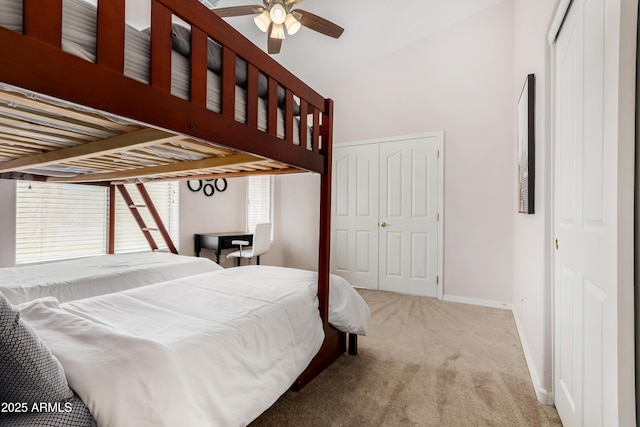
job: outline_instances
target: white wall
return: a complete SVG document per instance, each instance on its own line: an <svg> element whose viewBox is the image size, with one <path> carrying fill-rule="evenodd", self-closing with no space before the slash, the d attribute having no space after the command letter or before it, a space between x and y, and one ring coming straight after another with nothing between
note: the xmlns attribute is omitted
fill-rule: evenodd
<svg viewBox="0 0 640 427"><path fill-rule="evenodd" d="M0 179L0 199L3 203L0 203L0 267L13 267L15 263L16 222L16 181Z"/></svg>
<svg viewBox="0 0 640 427"><path fill-rule="evenodd" d="M180 223L179 254L184 255L194 255L194 234L201 233L246 231L246 178L227 178L227 190L223 192L216 192L210 197L205 196L203 192L192 192L187 186L185 181L180 182L180 209L179 213ZM215 259L215 255L212 250L205 249L201 251L200 256ZM221 259L221 266L233 266L234 260L228 261ZM223 255L229 252L225 251Z"/></svg>
<svg viewBox="0 0 640 427"><path fill-rule="evenodd" d="M547 40L547 34L558 0L541 0L534 2L526 0L514 0L514 38L515 42L513 104L517 103L526 75L532 73L536 75L535 121L536 149L536 164L535 215L513 213L513 258L514 262L513 281L514 310L522 338L528 352L527 359L539 400L550 400L552 387L551 286L551 190L550 115L551 53ZM513 193L517 192L516 150L513 154ZM515 122L516 117L514 112L513 140L516 136Z"/></svg>
<svg viewBox="0 0 640 427"><path fill-rule="evenodd" d="M261 257L261 263L267 265L276 265L313 270L317 270L318 251L320 178L318 174L305 173L276 176L274 182L274 208L273 243L269 252ZM222 193L216 193L210 197L206 197L200 192L196 193L189 190L185 180L180 187L180 232L179 253L183 255L194 255L194 233L241 231L246 229L246 178L230 178L228 182L228 189ZM215 254L210 250L204 250L199 254L215 260ZM228 267L235 265L235 259L228 261L222 258L221 265Z"/></svg>
<svg viewBox="0 0 640 427"><path fill-rule="evenodd" d="M275 184L275 198L274 245L272 250L277 257L273 259L274 265L279 265L310 270L317 270L318 257L320 182L320 175L309 173L276 176Z"/></svg>
<svg viewBox="0 0 640 427"><path fill-rule="evenodd" d="M446 296L512 303L512 260L513 238L512 230L514 199L512 180L513 54L513 2L508 0L385 57L354 74L332 84L328 93L335 101L335 142L352 141L441 130L445 131L444 200L444 292Z"/></svg>

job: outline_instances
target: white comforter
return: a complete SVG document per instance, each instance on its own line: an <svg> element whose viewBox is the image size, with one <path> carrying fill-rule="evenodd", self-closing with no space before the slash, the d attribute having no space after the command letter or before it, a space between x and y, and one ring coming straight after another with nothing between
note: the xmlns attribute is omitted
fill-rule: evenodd
<svg viewBox="0 0 640 427"><path fill-rule="evenodd" d="M62 302L70 301L138 287L150 284L221 269L219 265L206 258L191 257L159 252L106 255L20 267L0 269L0 291L15 305L39 298L51 296Z"/></svg>
<svg viewBox="0 0 640 427"><path fill-rule="evenodd" d="M87 405L100 426L241 426L247 424L274 403L305 368L320 348L323 338L323 331L317 308L316 273L279 267L252 266L216 271L112 294L61 304L52 298L33 301L20 306L23 318L32 325L64 367L70 385ZM365 332L369 308L349 285L333 276L331 294L348 295L330 309ZM350 318L349 313L356 313L355 318Z"/></svg>

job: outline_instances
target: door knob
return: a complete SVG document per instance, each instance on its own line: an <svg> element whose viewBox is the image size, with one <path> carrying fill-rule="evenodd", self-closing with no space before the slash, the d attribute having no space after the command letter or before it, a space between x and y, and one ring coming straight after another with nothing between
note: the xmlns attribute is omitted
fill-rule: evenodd
<svg viewBox="0 0 640 427"><path fill-rule="evenodd" d="M385 222L381 222L379 225L382 227L387 227L387 223Z"/></svg>

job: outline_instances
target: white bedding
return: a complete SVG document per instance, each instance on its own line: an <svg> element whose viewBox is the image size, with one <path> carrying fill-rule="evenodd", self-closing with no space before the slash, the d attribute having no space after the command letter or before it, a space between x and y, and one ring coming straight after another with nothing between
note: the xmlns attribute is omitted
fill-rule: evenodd
<svg viewBox="0 0 640 427"><path fill-rule="evenodd" d="M316 273L288 268L251 266L216 271L107 295L61 304L52 298L33 301L20 306L22 317L31 324L64 367L70 387L76 391L89 408L100 426L244 426L273 404L286 391L318 351L323 339L322 325L318 313ZM366 304L354 310L352 306L358 298L347 298L343 308L334 307L331 311L368 313ZM336 281L331 292L357 295L347 283L343 291L332 292L346 284ZM366 330L366 323L358 326Z"/></svg>
<svg viewBox="0 0 640 427"><path fill-rule="evenodd" d="M62 50L92 62L96 60L96 7L83 0L63 0ZM124 75L149 85L150 55L150 37L127 25L125 29L125 58ZM173 50L172 55L172 70L171 93L183 99L189 99L189 85L190 67L189 60ZM22 33L23 29L22 14L22 0L0 0L0 26ZM207 108L216 112L221 111L221 77L210 70L207 74ZM246 91L236 85L235 120L246 123ZM263 131L267 130L267 102L263 99L259 99L258 122L258 129ZM282 110L278 108L277 136L284 139L284 116ZM299 145L299 121L294 119L294 143ZM311 129L307 128L307 141L311 142Z"/></svg>
<svg viewBox="0 0 640 427"><path fill-rule="evenodd" d="M191 257L159 252L147 252L143 253L119 254L98 256L20 267L0 269L0 290L12 304L18 304L38 298L51 296L63 302L129 289L173 279L222 269L218 264L206 258Z"/></svg>

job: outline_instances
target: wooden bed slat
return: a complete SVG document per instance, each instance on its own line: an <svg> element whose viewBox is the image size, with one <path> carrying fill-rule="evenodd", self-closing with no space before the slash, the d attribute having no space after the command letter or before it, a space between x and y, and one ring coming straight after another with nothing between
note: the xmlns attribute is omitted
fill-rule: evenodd
<svg viewBox="0 0 640 427"><path fill-rule="evenodd" d="M178 145L173 145L173 149L180 149L183 147L189 148L189 149L204 153L211 153L217 155L225 155L232 154L231 150L226 149L206 143L199 142L194 140L187 139L183 139L179 141Z"/></svg>
<svg viewBox="0 0 640 427"><path fill-rule="evenodd" d="M97 63L112 69L120 73L124 71L125 21L125 0L98 0L97 37Z"/></svg>
<svg viewBox="0 0 640 427"><path fill-rule="evenodd" d="M0 163L0 172L5 172L57 164L70 160L87 158L93 156L97 153L106 154L119 151L126 147L142 146L170 140L178 138L176 135L153 129L144 129L139 131L93 142L39 154L10 161Z"/></svg>
<svg viewBox="0 0 640 427"><path fill-rule="evenodd" d="M74 140L79 143L83 141L90 141L96 138L87 134L40 124L18 120L11 118L5 117L0 119L0 123L15 129L19 129L31 132L35 132L35 135L41 134L45 136L53 136L57 138L62 138L62 140Z"/></svg>
<svg viewBox="0 0 640 427"><path fill-rule="evenodd" d="M227 47L225 46L222 50L222 114L227 117L234 118L235 116L235 98L236 76L235 67L236 69L236 54Z"/></svg>
<svg viewBox="0 0 640 427"><path fill-rule="evenodd" d="M61 46L62 24L62 0L24 0L24 7L23 11L24 17L24 33L41 41L59 48Z"/></svg>
<svg viewBox="0 0 640 427"><path fill-rule="evenodd" d="M285 109L284 113L285 129L285 139L288 143L293 144L294 139L293 130L294 114L293 107L294 100L293 99L293 93L289 89L285 89ZM305 129L301 129L302 132Z"/></svg>
<svg viewBox="0 0 640 427"><path fill-rule="evenodd" d="M320 112L317 108L313 108L312 139L312 149L315 153L320 151Z"/></svg>
<svg viewBox="0 0 640 427"><path fill-rule="evenodd" d="M260 161L263 159L250 155L242 154L230 155L232 156L210 158L206 159L187 162L179 162L166 165L143 168L138 168L130 170L106 173L99 173L67 178L61 178L55 177L48 179L48 181L59 182L97 182L106 181L106 182L136 178L151 177L165 173L195 170L196 169L203 169L233 164L249 163L253 161Z"/></svg>
<svg viewBox="0 0 640 427"><path fill-rule="evenodd" d="M118 123L101 116L94 114L72 110L51 104L37 101L26 97L20 94L4 91L0 91L0 98L5 101L24 107L32 108L37 111L41 111L49 113L62 118L76 120L82 123L86 123L102 127L106 129L115 130L126 132L139 129L139 126Z"/></svg>
<svg viewBox="0 0 640 427"><path fill-rule="evenodd" d="M100 127L92 126L86 123L78 122L77 120L61 118L53 115L41 112L39 114L17 107L11 107L0 104L0 118L4 115L8 117L26 121L40 125L52 127L58 127L70 131L87 135L103 138L111 137L117 135L114 131Z"/></svg>
<svg viewBox="0 0 640 427"><path fill-rule="evenodd" d="M306 101L302 100L300 102L300 147L306 150L308 149L307 133L308 119L308 105Z"/></svg>
<svg viewBox="0 0 640 427"><path fill-rule="evenodd" d="M166 92L170 92L171 86L171 50L172 46L171 33L172 13L168 8L158 1L152 1L151 6L151 68L150 72L151 78L151 86Z"/></svg>
<svg viewBox="0 0 640 427"><path fill-rule="evenodd" d="M191 75L190 80L190 98L193 103L202 107L206 107L207 63L207 37L205 33L197 27L191 28L191 46L190 71Z"/></svg>
<svg viewBox="0 0 640 427"><path fill-rule="evenodd" d="M50 133L40 132L9 125L7 127L0 122L0 133L8 134L13 136L27 138L33 141L42 140L64 146L71 146L83 142L83 140L62 136L58 136Z"/></svg>
<svg viewBox="0 0 640 427"><path fill-rule="evenodd" d="M277 135L277 127L278 119L277 115L278 109L278 101L277 96L278 88L278 84L276 80L270 77L269 76L268 83L268 92L267 127L267 131L270 135L275 136Z"/></svg>
<svg viewBox="0 0 640 427"><path fill-rule="evenodd" d="M247 125L253 128L257 128L258 124L258 83L259 73L257 68L253 64L248 64L247 73L248 78L247 97Z"/></svg>
<svg viewBox="0 0 640 427"><path fill-rule="evenodd" d="M60 144L55 142L38 139L30 138L17 135L4 133L0 131L0 138L2 139L3 145L15 146L19 146L29 148L33 152L40 152L50 147L56 148L60 148Z"/></svg>

